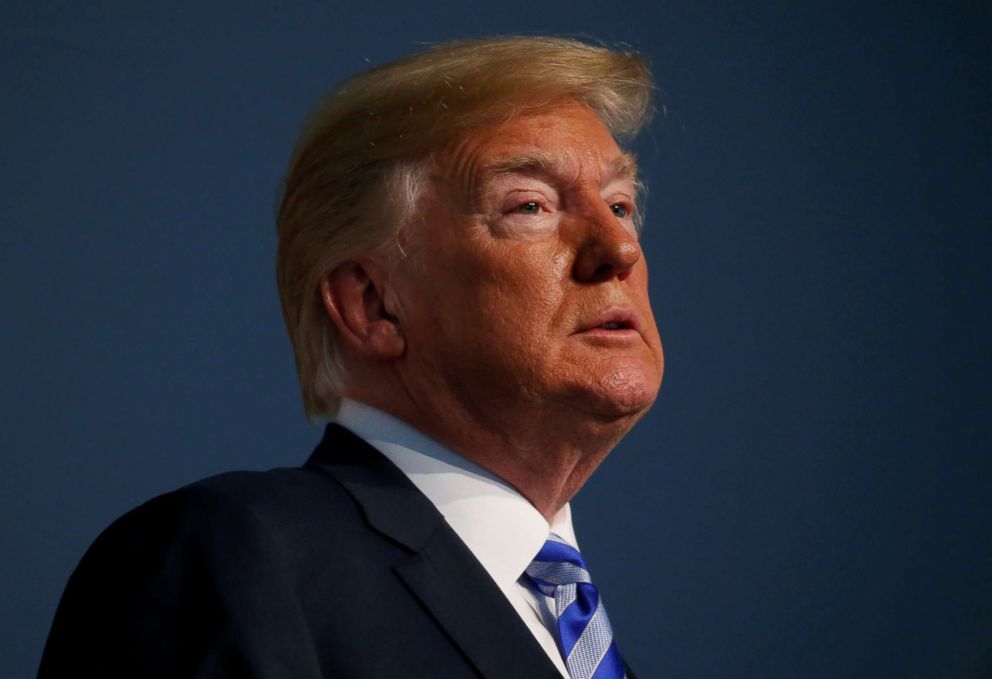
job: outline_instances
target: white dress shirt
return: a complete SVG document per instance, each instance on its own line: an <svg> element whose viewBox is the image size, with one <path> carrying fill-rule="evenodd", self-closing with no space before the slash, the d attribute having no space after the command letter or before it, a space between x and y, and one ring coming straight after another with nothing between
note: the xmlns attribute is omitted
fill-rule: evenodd
<svg viewBox="0 0 992 679"><path fill-rule="evenodd" d="M550 525L535 507L514 488L491 472L450 450L396 418L363 404L344 399L335 421L359 436L391 460L434 505L492 578L563 676L568 677L567 669L555 642L554 600L542 595L525 575L524 571L539 551L551 530L577 549L568 503L559 511Z"/></svg>

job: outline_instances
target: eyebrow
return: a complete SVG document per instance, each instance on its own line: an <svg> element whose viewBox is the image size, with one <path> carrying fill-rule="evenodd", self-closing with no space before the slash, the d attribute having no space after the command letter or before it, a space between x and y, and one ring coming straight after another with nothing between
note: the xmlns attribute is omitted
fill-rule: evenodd
<svg viewBox="0 0 992 679"><path fill-rule="evenodd" d="M534 174L557 175L562 174L563 161L559 156L538 150L532 153L513 156L483 168L483 175L522 174ZM637 173L637 164L636 157L631 153L625 152L615 158L611 164L612 178L631 179L636 181Z"/></svg>

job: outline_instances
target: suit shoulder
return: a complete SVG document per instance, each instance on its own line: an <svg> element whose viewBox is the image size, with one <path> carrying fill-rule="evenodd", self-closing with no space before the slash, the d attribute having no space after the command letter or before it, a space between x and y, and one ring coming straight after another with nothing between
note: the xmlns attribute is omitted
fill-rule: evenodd
<svg viewBox="0 0 992 679"><path fill-rule="evenodd" d="M339 510L353 504L350 495L332 477L304 468L280 468L266 471L232 471L206 478L178 489L166 495L174 497L173 501L209 510L228 509L234 511L250 511L260 516L271 514L312 514L314 502L323 506L342 505Z"/></svg>
<svg viewBox="0 0 992 679"><path fill-rule="evenodd" d="M110 525L93 544L97 549L105 542L141 538L140 543L149 540L188 539L192 536L222 533L232 536L255 532L283 532L290 526L304 528L319 517L333 516L336 523L358 518L358 510L352 498L334 479L304 468L280 468L267 471L232 471L209 477L155 497L124 514Z"/></svg>
<svg viewBox="0 0 992 679"><path fill-rule="evenodd" d="M69 667L93 668L92 676L145 676L133 667L148 668L147 676L192 676L190 669L214 654L226 660L225 649L212 646L225 635L248 636L274 622L279 629L303 629L294 598L315 564L311 543L319 536L338 551L342 541L332 536L360 523L347 495L334 480L302 469L280 469L267 472L233 472L211 477L159 496L124 514L103 531L86 553L69 579L53 623L38 676L69 676ZM321 523L313 511L334 513L338 521ZM261 648L265 644L252 641L245 648ZM223 676L240 676L239 670Z"/></svg>

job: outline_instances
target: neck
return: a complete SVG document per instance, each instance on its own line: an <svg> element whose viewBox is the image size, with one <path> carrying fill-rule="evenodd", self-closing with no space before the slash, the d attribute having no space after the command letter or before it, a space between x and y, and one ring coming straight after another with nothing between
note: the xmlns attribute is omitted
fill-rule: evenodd
<svg viewBox="0 0 992 679"><path fill-rule="evenodd" d="M514 487L551 523L555 515L579 490L620 439L638 418L639 414L613 418L582 416L572 409L556 412L551 408L486 409L486 413L498 413L498 418L475 417L471 412L452 403L434 403L423 409L409 399L382 398L382 395L349 390L348 397L386 412L498 476Z"/></svg>

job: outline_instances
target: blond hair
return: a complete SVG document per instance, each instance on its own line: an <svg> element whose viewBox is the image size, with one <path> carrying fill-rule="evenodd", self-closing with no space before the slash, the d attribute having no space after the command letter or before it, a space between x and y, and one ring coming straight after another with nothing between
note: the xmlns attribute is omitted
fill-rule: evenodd
<svg viewBox="0 0 992 679"><path fill-rule="evenodd" d="M284 318L295 354L305 409L309 417L334 416L346 381L335 328L320 299L320 281L339 264L363 254L392 251L398 233L411 218L427 179L427 164L432 152L458 139L475 126L568 99L581 102L594 110L614 135L621 139L633 136L649 117L652 83L648 65L637 55L563 38L511 36L444 43L345 80L319 103L306 125L291 160L278 217L277 280Z"/></svg>

